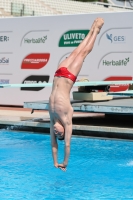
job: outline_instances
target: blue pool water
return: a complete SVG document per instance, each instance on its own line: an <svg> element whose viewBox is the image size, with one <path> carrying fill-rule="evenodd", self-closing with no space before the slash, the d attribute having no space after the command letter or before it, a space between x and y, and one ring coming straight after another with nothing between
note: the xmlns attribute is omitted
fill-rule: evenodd
<svg viewBox="0 0 133 200"><path fill-rule="evenodd" d="M66 172L61 171L53 167L52 157L51 154L50 139L49 135L35 134L20 132L9 132L1 129L0 134L0 200L50 200L54 199L63 200L98 200L103 199L110 200L122 200L133 199L133 142L112 140L103 140L73 137L71 144L71 154L68 167ZM59 140L59 161L61 162L63 158L63 142Z"/></svg>

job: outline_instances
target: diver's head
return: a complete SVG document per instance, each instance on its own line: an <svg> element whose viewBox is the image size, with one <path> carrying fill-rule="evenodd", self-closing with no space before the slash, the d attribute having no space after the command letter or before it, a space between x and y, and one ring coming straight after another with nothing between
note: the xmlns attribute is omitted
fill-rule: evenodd
<svg viewBox="0 0 133 200"><path fill-rule="evenodd" d="M64 128L65 127L61 126L63 125L58 122L57 121L54 125L54 133L58 140L64 140L65 133Z"/></svg>

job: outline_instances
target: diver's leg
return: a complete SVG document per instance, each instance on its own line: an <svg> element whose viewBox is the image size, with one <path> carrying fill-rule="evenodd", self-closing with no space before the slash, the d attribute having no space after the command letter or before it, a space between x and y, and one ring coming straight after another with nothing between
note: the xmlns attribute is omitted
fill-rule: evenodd
<svg viewBox="0 0 133 200"><path fill-rule="evenodd" d="M72 63L68 66L68 70L76 76L77 76L80 71L82 67L83 62L86 57L92 50L97 36L99 32L102 27L104 22L103 23L103 19L98 19L98 21L97 21L95 26L94 29L93 33L91 37L86 45L79 53L75 58Z"/></svg>
<svg viewBox="0 0 133 200"><path fill-rule="evenodd" d="M63 61L61 62L58 68L63 67L68 67L73 61L77 56L78 55L81 50L82 52L82 48L83 50L88 43L92 36L96 23L98 19L98 17L93 23L89 32L85 38L73 52Z"/></svg>

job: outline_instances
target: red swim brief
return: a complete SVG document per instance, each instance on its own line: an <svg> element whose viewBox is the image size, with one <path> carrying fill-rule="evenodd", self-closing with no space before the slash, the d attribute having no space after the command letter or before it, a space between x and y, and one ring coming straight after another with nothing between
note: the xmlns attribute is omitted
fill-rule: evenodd
<svg viewBox="0 0 133 200"><path fill-rule="evenodd" d="M54 76L60 77L64 77L69 79L73 81L74 83L76 81L77 77L70 72L68 71L66 67L62 67L60 68L56 71Z"/></svg>

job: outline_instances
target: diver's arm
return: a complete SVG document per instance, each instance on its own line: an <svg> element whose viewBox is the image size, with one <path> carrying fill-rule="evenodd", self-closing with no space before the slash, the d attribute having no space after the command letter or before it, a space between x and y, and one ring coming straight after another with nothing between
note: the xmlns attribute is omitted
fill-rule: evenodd
<svg viewBox="0 0 133 200"><path fill-rule="evenodd" d="M65 140L64 155L64 162L62 164L58 164L58 169L59 167L62 171L66 171L66 168L67 166L70 153L70 143L72 132L72 123L71 125L67 125L65 128Z"/></svg>
<svg viewBox="0 0 133 200"><path fill-rule="evenodd" d="M54 164L55 167L59 166L58 165L57 156L58 146L55 136L53 129L53 124L54 123L50 122L50 131L51 139L52 153Z"/></svg>
<svg viewBox="0 0 133 200"><path fill-rule="evenodd" d="M72 123L68 125L66 125L65 130L65 145L64 149L65 147L64 152L64 162L63 163L65 167L67 166L70 153L70 145L72 133Z"/></svg>

